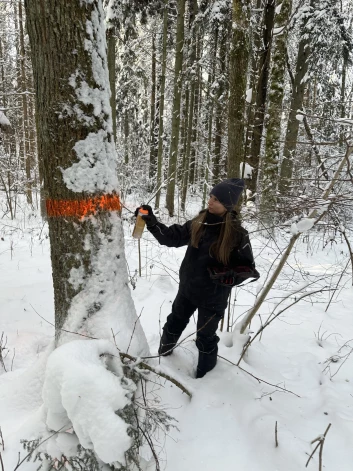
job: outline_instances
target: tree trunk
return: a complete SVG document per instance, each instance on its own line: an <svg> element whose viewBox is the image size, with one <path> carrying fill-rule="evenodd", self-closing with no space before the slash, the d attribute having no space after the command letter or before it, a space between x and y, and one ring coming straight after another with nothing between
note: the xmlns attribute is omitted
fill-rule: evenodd
<svg viewBox="0 0 353 471"><path fill-rule="evenodd" d="M197 12L197 0L191 0L189 8L190 13L189 20L189 35L190 41L189 48L190 52L188 60L188 68L191 73L189 77L190 87L187 114L187 121L186 144L185 155L183 165L183 171L181 203L181 207L182 211L185 211L185 205L189 181L191 173L191 166L195 166L195 161L191 162L191 148L193 136L195 106L196 86L196 71L195 71L197 55L198 26L194 24L195 17Z"/></svg>
<svg viewBox="0 0 353 471"><path fill-rule="evenodd" d="M302 108L305 90L307 81L306 76L308 69L310 53L310 45L309 34L306 30L306 25L308 21L308 16L303 21L301 31L301 38L299 44L295 75L292 87L292 95L288 120L280 175L279 188L282 195L287 195L290 189L295 154L300 123L296 118L298 111ZM314 0L311 0L310 6L313 7Z"/></svg>
<svg viewBox="0 0 353 471"><path fill-rule="evenodd" d="M249 22L249 9L251 6L250 0L233 0L232 19L233 28L232 33L230 57L230 74L228 116L228 160L227 171L229 177L240 177L240 165L244 157L244 123L245 99L249 53L249 40L248 36Z"/></svg>
<svg viewBox="0 0 353 471"><path fill-rule="evenodd" d="M207 104L207 115L206 128L207 144L206 151L207 155L205 175L203 187L203 196L202 207L205 207L206 203L208 186L209 176L209 169L211 162L212 144L213 128L214 100L212 95L211 97L211 87L213 83L215 78L216 68L216 57L218 45L218 25L216 25L214 32L210 36L213 43L211 51L213 52L210 56L212 61L210 66L211 70L208 75L208 83L206 100Z"/></svg>
<svg viewBox="0 0 353 471"><path fill-rule="evenodd" d="M282 105L284 94L285 78L286 60L287 30L286 26L291 12L292 4L292 0L284 0L282 4L280 12L276 19L276 24L277 28L286 28L276 36L274 43L270 86L268 100L265 149L264 156L262 162L262 177L261 184L262 188L260 208L261 208L260 214L265 216L264 219L269 223L272 219L273 211L276 205L276 190L278 178L278 172L280 145Z"/></svg>
<svg viewBox="0 0 353 471"><path fill-rule="evenodd" d="M166 206L171 217L174 213L174 205L175 185L176 179L177 159L179 139L180 117L180 108L182 84L182 77L181 75L183 59L184 35L184 26L185 0L177 0L177 20L176 45L174 75L174 89L172 115L171 138L169 157L168 178L166 201Z"/></svg>
<svg viewBox="0 0 353 471"><path fill-rule="evenodd" d="M160 203L160 199L162 180L163 151L164 122L164 113L165 91L166 71L167 49L168 21L168 0L164 0L163 22L162 43L161 73L160 88L159 111L159 120L158 143L157 166L157 182L156 180L157 191L155 205L156 208L159 208Z"/></svg>
<svg viewBox="0 0 353 471"><path fill-rule="evenodd" d="M226 75L226 57L227 49L228 31L225 23L219 30L220 41L219 52L219 70L218 87L216 97L215 129L215 142L214 149L213 172L213 184L219 183L219 179L221 171L221 164L222 137L224 130L224 98Z"/></svg>
<svg viewBox="0 0 353 471"><path fill-rule="evenodd" d="M155 32L152 32L152 45L151 76L151 91L150 114L150 156L149 175L150 179L155 175L156 171L156 146L155 137L156 115L156 39Z"/></svg>
<svg viewBox="0 0 353 471"><path fill-rule="evenodd" d="M123 352L128 348L132 336L130 352L139 355L148 351L146 339L136 315L129 288L124 251L119 199L116 192L118 185L116 174L116 155L113 136L104 16L101 0L86 2L75 0L68 2L25 0L28 33L30 40L36 96L38 148L39 157L43 163L44 189L48 218L54 291L56 340L60 344L78 337L61 330L102 338L110 338L113 330L117 344Z"/></svg>
<svg viewBox="0 0 353 471"><path fill-rule="evenodd" d="M252 192L254 194L257 188L257 180L259 168L262 137L264 123L267 94L270 62L272 36L273 32L275 11L275 0L267 0L264 13L264 18L262 42L263 49L260 53L259 67L258 72L258 81L256 89L256 97L253 134L250 157L248 162L252 168L251 180L248 183L248 187Z"/></svg>
<svg viewBox="0 0 353 471"><path fill-rule="evenodd" d="M23 123L23 130L22 134L23 142L24 158L26 174L26 194L28 203L32 205L32 175L31 175L33 164L33 157L30 153L29 121L27 97L27 84L25 68L25 57L24 34L22 8L22 3L19 1L18 6L19 21L20 61L20 85L22 97Z"/></svg>

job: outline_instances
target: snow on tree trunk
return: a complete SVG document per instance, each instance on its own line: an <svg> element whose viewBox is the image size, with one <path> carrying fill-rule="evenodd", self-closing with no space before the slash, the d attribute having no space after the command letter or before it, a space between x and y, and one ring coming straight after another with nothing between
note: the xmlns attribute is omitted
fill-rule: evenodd
<svg viewBox="0 0 353 471"><path fill-rule="evenodd" d="M38 144L39 159L42 163L49 229L55 302L55 323L58 345L78 337L61 329L99 338L111 338L113 330L119 348L124 352L128 347L133 333L133 338L129 350L131 354L140 355L148 352L148 346L142 329L136 315L129 288L124 251L123 234L117 194L116 157L113 136L104 16L101 0L72 0L68 2L25 0L27 27L30 40L36 93Z"/></svg>

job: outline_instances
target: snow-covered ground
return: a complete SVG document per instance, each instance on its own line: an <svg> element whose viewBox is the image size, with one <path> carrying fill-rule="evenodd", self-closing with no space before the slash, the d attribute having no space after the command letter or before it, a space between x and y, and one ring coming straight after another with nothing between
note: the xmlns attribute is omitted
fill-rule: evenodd
<svg viewBox="0 0 353 471"><path fill-rule="evenodd" d="M215 369L202 379L196 380L194 374L197 362L197 351L192 334L170 357L161 359L161 369L178 379L193 395L191 400L170 382L158 379L153 392L162 407L178 420L179 431L173 429L165 436L161 433L157 447L162 469L169 471L241 471L295 471L303 469L316 444L310 444L331 425L323 449L323 470L328 471L351 471L353 467L353 354L349 356L353 346L353 301L352 272L349 263L344 276L339 278L350 257L344 241L326 245L322 234L311 231L308 236L301 238L286 267L252 324L251 331L255 333L276 307L276 313L310 291L315 293L307 296L287 309L263 331L262 337L255 340L240 364L242 370L229 362L237 364L244 339L236 332L220 332L219 355L230 361L220 358ZM31 438L31 426L42 403L44 364L53 347L54 312L48 231L37 216L24 220L0 222L0 331L3 335L6 373L0 364L0 425L4 442L4 471L13 471L18 461L18 453L26 454L19 442L23 438ZM124 213L126 255L133 286L132 295L153 355L157 352L160 331L178 289L178 270L186 248L170 249L160 246L146 231L141 244L142 272L138 277L138 243L131 238L132 222L129 213ZM233 291L230 308L231 322L236 324L253 303L269 271L278 260L277 255L290 237L290 233L278 234L276 243L254 232L251 237L258 270L262 273L259 281ZM319 451L308 464L309 471L319 469ZM23 463L20 468L27 471L37 469L37 463ZM192 319L183 336L187 337L195 331L195 323ZM196 214L196 205L190 205L189 216ZM276 422L278 446L274 443ZM161 219L168 224L169 218L164 215Z"/></svg>

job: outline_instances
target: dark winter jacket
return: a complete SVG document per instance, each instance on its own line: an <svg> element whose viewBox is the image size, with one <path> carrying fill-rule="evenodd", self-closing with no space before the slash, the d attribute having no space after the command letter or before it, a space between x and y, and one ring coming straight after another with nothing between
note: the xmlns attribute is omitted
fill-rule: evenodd
<svg viewBox="0 0 353 471"><path fill-rule="evenodd" d="M229 287L217 285L211 280L208 270L209 267L221 266L223 265L210 255L210 247L217 239L219 235L223 218L207 212L205 228L202 236L200 240L198 248L192 247L190 243L191 235L191 220L182 225L174 224L169 227L159 222L155 225L148 228L160 244L170 247L179 247L188 245L188 247L180 268L180 283L179 290L197 305L217 309L225 309L230 291ZM255 268L251 246L248 233L244 228L240 228L241 232L241 240L239 246L235 248L231 253L228 265L231 269L239 266L247 266L251 268Z"/></svg>

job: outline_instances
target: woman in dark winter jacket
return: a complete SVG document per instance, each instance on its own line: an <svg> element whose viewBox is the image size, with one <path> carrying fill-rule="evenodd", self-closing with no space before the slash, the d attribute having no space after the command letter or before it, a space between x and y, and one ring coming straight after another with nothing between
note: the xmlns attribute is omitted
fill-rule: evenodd
<svg viewBox="0 0 353 471"><path fill-rule="evenodd" d="M216 185L211 191L207 209L200 212L198 216L182 225L175 224L168 227L158 221L150 206L142 205L150 212L144 217L148 229L160 244L172 247L188 246L186 253L180 268L180 281L179 290L172 306L172 311L164 325L158 354L165 355L171 354L193 313L198 309L197 335L196 344L199 351L199 356L196 377L201 378L216 365L219 338L216 334L219 322L223 318L231 288L249 278L257 279L259 275L255 268L250 242L247 231L241 227L234 208L244 188L244 181L240 179L228 179Z"/></svg>

